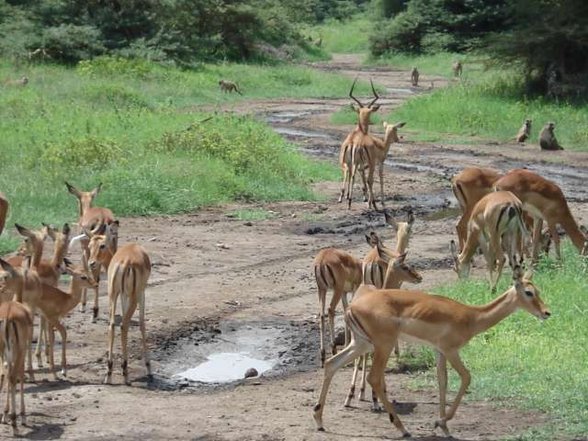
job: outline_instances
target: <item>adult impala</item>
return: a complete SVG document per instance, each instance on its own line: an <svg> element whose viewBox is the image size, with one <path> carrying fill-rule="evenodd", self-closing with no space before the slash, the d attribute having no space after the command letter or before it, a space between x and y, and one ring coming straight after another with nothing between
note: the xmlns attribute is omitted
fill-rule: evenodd
<svg viewBox="0 0 588 441"><path fill-rule="evenodd" d="M101 191L102 183L92 190L88 192L79 190L75 187L67 182L64 183L71 194L75 196L78 202L79 220L79 224L82 234L72 239L72 243L80 239L84 257L87 261L89 255L88 246L88 242L91 237L101 231L107 226L110 230L110 237L112 241L112 247L116 250L118 242L118 221L115 220L112 211L107 208L93 206L93 201ZM96 322L99 310L99 289L97 284L95 291L92 322ZM85 289L82 294L81 307L81 311L85 313L87 294ZM94 268L93 273L94 278L98 283L100 279L100 268Z"/></svg>
<svg viewBox="0 0 588 441"><path fill-rule="evenodd" d="M473 208L479 200L489 193L493 191L494 183L503 175L496 170L490 168L470 167L466 167L452 178L452 190L459 204L462 211L462 215L456 226L456 230L459 242L459 249L463 251L467 236L467 227Z"/></svg>
<svg viewBox="0 0 588 441"><path fill-rule="evenodd" d="M565 197L558 185L529 170L523 169L514 169L495 182L494 187L497 190L509 191L515 194L523 203L523 207L533 218L533 261L537 260L541 244L540 239L543 221L547 222L549 231L554 244L557 258L561 260L560 241L557 231L557 224L561 225L578 251L582 252L587 237L580 229L572 215Z"/></svg>
<svg viewBox="0 0 588 441"><path fill-rule="evenodd" d="M324 378L318 403L314 407L313 414L318 430L324 431L322 416L330 383L337 370L373 348L374 354L373 364L368 377L368 381L389 414L391 421L406 438L410 436L387 397L385 391L384 371L391 351L398 338L411 338L433 347L438 351L437 372L440 398L439 419L435 424L449 437L447 422L453 418L472 377L460 358L459 351L476 335L488 330L520 308L541 319L549 318L550 313L539 296L539 292L531 280L531 274L524 275L518 265L513 270L514 285L503 294L488 304L480 306L465 305L449 298L417 291L397 290L380 290L366 285L359 289L346 314L346 320L351 330L352 336L350 344L337 354L325 361ZM446 410L447 372L447 360L459 375L462 383L451 407Z"/></svg>
<svg viewBox="0 0 588 441"><path fill-rule="evenodd" d="M108 268L108 284L109 314L110 318L108 339L107 372L104 383L110 384L112 376L113 364L113 354L116 308L117 301L120 296L122 311L121 334L122 358L122 368L125 384L130 384L128 376L128 353L127 349L128 335L131 319L138 306L139 310L139 325L142 337L143 357L149 378L151 375L151 368L146 339L145 316L145 291L151 271L151 264L149 256L143 247L134 243L128 243L115 251L112 247L112 242L107 235L95 235L90 241L89 247L90 253L89 264L91 268L103 266Z"/></svg>
<svg viewBox="0 0 588 441"><path fill-rule="evenodd" d="M517 252L523 236L528 234L523 221L523 204L511 191L497 191L488 194L478 201L472 209L470 218L468 223L467 240L460 254L458 256L454 241L451 242L451 249L455 264L455 269L458 273L460 278L468 278L471 265L471 261L479 245L482 250L486 260L492 292L494 292L501 275L505 260L504 255L506 250L512 265L514 256Z"/></svg>
<svg viewBox="0 0 588 441"><path fill-rule="evenodd" d="M357 77L353 83L350 90L349 95L360 107L351 106L358 116L358 124L348 135L340 146L339 162L343 173L343 181L338 202L342 202L346 193L349 200L349 194L351 181L353 152L354 148L361 143L364 136L368 134L371 114L378 110L380 106L375 104L379 97L375 90L373 84L370 80L374 97L371 102L365 105L353 96L353 90L357 80ZM365 176L362 169L363 192L365 200L367 200L367 194Z"/></svg>

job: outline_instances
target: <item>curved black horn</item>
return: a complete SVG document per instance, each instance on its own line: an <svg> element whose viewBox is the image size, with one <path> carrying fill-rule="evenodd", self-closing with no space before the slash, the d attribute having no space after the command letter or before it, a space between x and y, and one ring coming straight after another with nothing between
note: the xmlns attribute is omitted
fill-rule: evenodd
<svg viewBox="0 0 588 441"><path fill-rule="evenodd" d="M358 77L356 76L350 90L349 95L350 98L357 102L360 107L361 108L365 107L359 100L352 95L354 88L355 85L357 81Z"/></svg>
<svg viewBox="0 0 588 441"><path fill-rule="evenodd" d="M367 107L370 107L380 98L377 93L374 87L372 79L370 79L371 89L372 87L372 92L375 98L369 103Z"/></svg>

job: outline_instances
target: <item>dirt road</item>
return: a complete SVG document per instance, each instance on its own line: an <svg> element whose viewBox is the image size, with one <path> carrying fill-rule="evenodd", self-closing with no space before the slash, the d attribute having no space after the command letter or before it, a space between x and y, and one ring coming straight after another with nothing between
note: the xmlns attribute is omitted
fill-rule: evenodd
<svg viewBox="0 0 588 441"><path fill-rule="evenodd" d="M32 439L87 439L302 440L336 440L398 438L386 415L370 413L369 403L359 401L353 409L342 408L351 372L347 367L334 380L325 413L326 433L316 433L311 414L322 378L318 359L317 298L310 267L313 257L322 246L339 246L361 257L367 250L362 233L374 228L388 241L393 241L393 232L384 226L382 215L366 211L359 198L350 211L336 202L340 183L316 183L316 190L326 198L320 203L291 202L259 205L234 205L202 210L189 215L121 219L121 240L142 242L153 258L154 268L147 294L147 326L154 363L155 381L147 385L141 360L138 326L132 326L131 387L121 385L120 360L115 361L114 386L104 386L107 321L106 286L101 287L100 317L97 323L76 311L68 320L70 367L67 380L42 382L26 385L30 427L21 432ZM456 278L449 266L448 245L453 233L456 212L448 178L465 165L491 166L504 170L525 165L560 183L571 201L572 210L582 222L587 219L585 183L588 177L588 154L542 153L536 145L451 145L414 142L409 120L401 144L392 145L386 171L387 204L399 218L410 206L417 216L409 257L423 274L425 289ZM335 163L339 144L350 127L333 126L328 120L331 113L349 102L345 99L273 100L252 102L231 109L256 114L309 154ZM547 417L486 403L466 399L450 426L457 440L495 440L545 423ZM237 352L246 348L252 358L268 360L276 366L261 377L222 386L199 386L173 376L202 362L210 353ZM436 390L416 390L408 386L414 373L388 374L389 393L399 402L404 423L418 440L435 440L432 424L438 407ZM340 56L316 69L337 70L348 76L371 77L388 91L382 101L383 109L390 110L420 91L410 89L408 72L360 67L356 56ZM232 215L237 209L258 209L269 211L268 219L247 222ZM0 426L0 438L9 436L9 428ZM422 74L420 83L428 85L431 79ZM474 277L484 272L474 269ZM49 378L43 372L37 378ZM217 374L217 367L207 373Z"/></svg>

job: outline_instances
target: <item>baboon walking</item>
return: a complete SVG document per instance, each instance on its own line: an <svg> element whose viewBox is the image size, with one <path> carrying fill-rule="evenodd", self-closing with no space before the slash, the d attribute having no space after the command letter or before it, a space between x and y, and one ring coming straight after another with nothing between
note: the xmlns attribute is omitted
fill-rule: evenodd
<svg viewBox="0 0 588 441"><path fill-rule="evenodd" d="M9 86L19 86L23 87L27 85L29 81L28 76L24 76L19 79L11 80L9 79L4 81L4 85Z"/></svg>
<svg viewBox="0 0 588 441"><path fill-rule="evenodd" d="M543 128L540 133L539 138L539 143L542 150L564 150L562 146L560 146L554 134L555 123L549 121Z"/></svg>
<svg viewBox="0 0 588 441"><path fill-rule="evenodd" d="M516 141L520 143L522 143L526 141L530 136L531 125L532 121L531 119L526 119L518 132L516 136Z"/></svg>
<svg viewBox="0 0 588 441"><path fill-rule="evenodd" d="M418 86L419 76L419 72L417 68L418 67L413 67L411 73L411 82L413 87L417 87Z"/></svg>
<svg viewBox="0 0 588 441"><path fill-rule="evenodd" d="M242 95L241 91L240 91L238 86L237 83L230 81L224 80L220 80L219 83L220 90L223 92L230 93L234 91L235 92L241 95Z"/></svg>
<svg viewBox="0 0 588 441"><path fill-rule="evenodd" d="M463 69L463 65L462 65L461 61L455 61L452 66L452 69L455 77L461 77Z"/></svg>

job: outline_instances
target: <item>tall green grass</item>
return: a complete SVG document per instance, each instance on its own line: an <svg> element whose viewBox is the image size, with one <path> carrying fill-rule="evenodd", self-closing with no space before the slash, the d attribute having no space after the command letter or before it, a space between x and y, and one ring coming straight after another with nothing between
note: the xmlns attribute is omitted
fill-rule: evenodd
<svg viewBox="0 0 588 441"><path fill-rule="evenodd" d="M366 53L369 48L369 36L373 29L373 22L364 14L360 14L346 20L340 20L330 19L319 25L308 27L303 29L303 33L315 41L322 37L322 49L330 53Z"/></svg>
<svg viewBox="0 0 588 441"><path fill-rule="evenodd" d="M393 113L395 118L409 121L411 127L429 132L487 138L502 142L514 142L514 137L525 119L529 118L533 120L533 125L530 142L537 144L539 132L544 124L549 121L555 121L558 141L568 150L588 151L588 106L548 102L542 99L517 98L522 86L510 79L508 74L500 73L489 76L480 82L467 81L456 83L445 89L439 89L434 93L422 96L407 102Z"/></svg>
<svg viewBox="0 0 588 441"><path fill-rule="evenodd" d="M459 59L467 68L464 72L464 77L470 73L473 65L476 70L480 69L477 63L471 63L472 59L462 54L440 52L435 54L417 55L409 55L397 53L393 54L389 54L382 57L368 59L368 64L379 66L389 66L408 70L415 66L417 67L421 75L434 75L449 78L453 77L452 64Z"/></svg>
<svg viewBox="0 0 588 441"><path fill-rule="evenodd" d="M319 180L337 179L335 167L306 159L262 122L250 118L215 112L219 105L254 97L301 96L336 96L346 94L349 84L348 79L291 66L205 65L198 71L183 71L142 62L130 62L113 59L99 59L72 69L51 66L18 68L5 64L0 67L0 79L25 74L31 79L27 87L4 87L0 96L0 150L2 157L0 188L12 202L8 226L15 222L35 226L42 221L56 223L76 220L76 206L73 197L66 192L63 181L67 180L82 189L91 188L104 181L104 189L96 203L111 208L118 216L184 212L206 205L236 200L314 199L309 183ZM221 94L217 82L219 77L239 80L245 96ZM15 247L18 238L5 233L0 240L0 253ZM361 84L367 94L369 86Z"/></svg>
<svg viewBox="0 0 588 441"><path fill-rule="evenodd" d="M547 413L548 422L543 426L531 428L520 440L539 440L565 439L588 434L588 296L587 261L569 244L565 244L563 265L547 260L543 261L533 278L542 298L552 312L551 318L543 323L527 313L519 311L482 335L476 337L461 352L465 364L472 373L472 383L469 389L472 399L491 398L499 405L542 411ZM439 288L437 292L469 304L485 304L493 299L486 282L469 281ZM511 285L510 274L503 276L498 292L502 292ZM452 391L457 391L458 377L452 373ZM432 371L428 378L432 387L436 387L435 377Z"/></svg>

